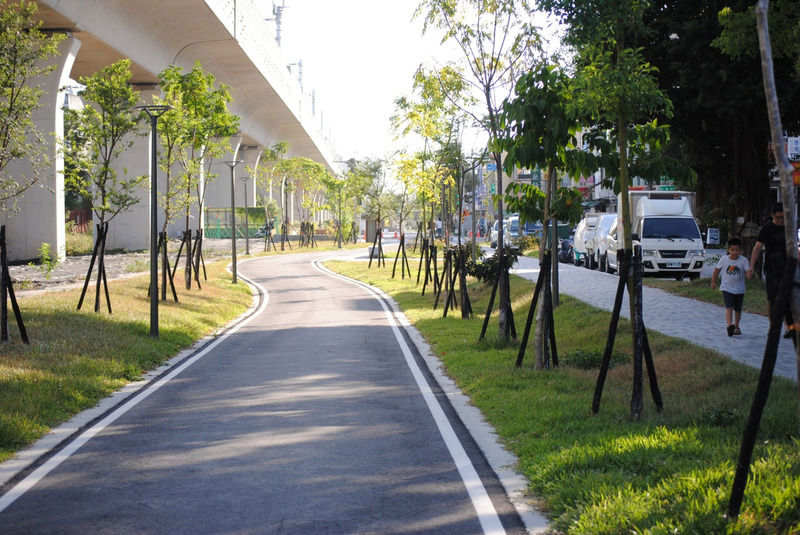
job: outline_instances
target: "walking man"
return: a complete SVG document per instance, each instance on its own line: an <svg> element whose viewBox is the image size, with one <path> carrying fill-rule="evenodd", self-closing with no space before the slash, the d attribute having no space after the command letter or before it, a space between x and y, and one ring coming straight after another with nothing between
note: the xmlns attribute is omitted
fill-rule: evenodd
<svg viewBox="0 0 800 535"><path fill-rule="evenodd" d="M747 277L751 278L755 265L761 254L763 248L766 252L763 269L765 278L765 287L767 295L767 313L771 319L771 307L775 300L786 257L786 245L783 206L781 202L777 202L772 205L771 214L772 220L764 225L760 230L750 258L750 266L747 272ZM793 323L791 319L791 313L788 309L784 318L786 326L784 338L790 338L793 334Z"/></svg>

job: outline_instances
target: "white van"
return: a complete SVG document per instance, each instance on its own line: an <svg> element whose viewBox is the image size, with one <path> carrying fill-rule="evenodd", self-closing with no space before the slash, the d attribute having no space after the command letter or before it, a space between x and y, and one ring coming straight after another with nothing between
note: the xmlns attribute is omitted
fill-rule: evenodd
<svg viewBox="0 0 800 535"><path fill-rule="evenodd" d="M694 217L694 193L677 191L634 191L629 194L632 218L632 235L642 246L643 264L645 275L661 277L673 277L680 281L685 277L693 280L699 277L705 260L705 252L701 235ZM609 265L611 263L611 244L607 256ZM616 268L616 261L612 267Z"/></svg>

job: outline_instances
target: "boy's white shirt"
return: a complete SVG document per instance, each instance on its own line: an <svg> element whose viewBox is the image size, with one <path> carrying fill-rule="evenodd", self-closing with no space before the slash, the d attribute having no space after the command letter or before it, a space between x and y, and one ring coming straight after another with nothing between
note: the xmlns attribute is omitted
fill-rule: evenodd
<svg viewBox="0 0 800 535"><path fill-rule="evenodd" d="M748 259L741 255L735 260L732 260L729 255L722 256L715 267L720 270L720 290L735 294L741 294L745 293L745 275L750 266Z"/></svg>

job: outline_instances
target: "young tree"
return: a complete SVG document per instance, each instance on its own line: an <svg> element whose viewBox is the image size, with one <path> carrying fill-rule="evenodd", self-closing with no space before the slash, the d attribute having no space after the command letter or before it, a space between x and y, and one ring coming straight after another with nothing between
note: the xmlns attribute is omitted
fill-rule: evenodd
<svg viewBox="0 0 800 535"><path fill-rule="evenodd" d="M430 223L433 219L433 205L438 193L437 183L441 183L442 179L437 171L438 167L426 165L426 157L424 151L411 154L405 153L398 154L395 159L398 180L414 199L414 205L421 208L421 221L423 233L430 227ZM432 207L429 215L428 206Z"/></svg>
<svg viewBox="0 0 800 535"><path fill-rule="evenodd" d="M90 199L97 222L97 231L94 254L88 270L78 309L82 306L84 295L92 273L95 257L99 256L95 311L99 311L101 278L105 284L104 258L106 237L109 222L120 213L127 211L140 200L135 190L147 176L128 177L126 170L119 171L115 165L117 158L134 143L135 137L141 134L142 113L134 109L139 99L139 93L133 89L129 82L131 77L130 60L124 59L102 69L90 77L81 77L80 82L86 87L79 94L87 104L82 110L65 109L65 181L69 187ZM109 314L111 310L110 301L106 292Z"/></svg>
<svg viewBox="0 0 800 535"><path fill-rule="evenodd" d="M653 7L649 0L614 0L610 2L595 0L542 0L540 7L552 11L567 27L567 42L575 48L577 69L572 86L573 104L579 115L589 118L596 127L594 135L586 136L592 144L607 150L612 147L602 133L610 131L612 144L616 147L616 168L606 165L607 174L615 178L614 187L621 197L618 224L623 233L623 258L632 256L631 218L628 191L632 154L645 163L640 169L654 171L658 168L658 160L648 155L657 155L667 138L667 128L657 123L655 116L671 117L672 104L658 85L655 68L644 60L641 48L632 48L626 43L647 34L648 30L643 23L644 12ZM634 287L632 270L628 270L628 283L631 329L637 335L632 337L634 360L634 392L631 407L632 417L639 418L641 410L641 362L644 334L637 330L636 311L639 304ZM631 144L629 132L634 132L637 136Z"/></svg>
<svg viewBox="0 0 800 535"><path fill-rule="evenodd" d="M279 203L275 200L274 191L280 189L285 170L285 157L289 149L289 142L281 141L269 148L265 149L254 172L256 183L257 203L263 207L265 212L265 251L268 244L268 239L274 229L275 222L280 219L282 214Z"/></svg>
<svg viewBox="0 0 800 535"><path fill-rule="evenodd" d="M352 226L353 238L354 244L357 238L358 225L361 215L359 212L373 182L375 170L365 162L361 162L354 159L347 160L348 171L345 177L343 192L344 199L352 199L352 210L349 202L343 203L343 213L345 218L349 218Z"/></svg>
<svg viewBox="0 0 800 535"><path fill-rule="evenodd" d="M390 210L398 224L398 230L402 235L405 231L404 224L418 205L415 200L412 183L403 179L400 171L398 171L399 185L390 191Z"/></svg>
<svg viewBox="0 0 800 535"><path fill-rule="evenodd" d="M387 183L384 164L381 160L371 159L356 162L352 172L359 177L358 180L362 182L364 202L364 213L366 217L376 222L379 231L384 218L387 214L387 208L389 201L387 194Z"/></svg>
<svg viewBox="0 0 800 535"><path fill-rule="evenodd" d="M42 92L32 81L36 78L45 75L55 69L56 65L48 65L50 59L58 54L58 44L65 36L58 34L47 35L40 31L41 23L35 24L31 19L37 8L37 3L24 0L17 2L0 0L0 224L4 222L16 208L16 199L39 181L43 170L50 164L45 152L47 145L44 139L45 134L38 129L32 119L32 113L41 106L40 99ZM11 176L7 168L10 163L23 158L31 163L30 174Z"/></svg>
<svg viewBox="0 0 800 535"><path fill-rule="evenodd" d="M163 138L168 128L174 132L174 155L183 173L176 180L185 187L187 201L182 203L184 210L186 232L191 232L192 207L196 207L198 219L196 233L201 236L205 194L208 184L217 176L210 171L213 161L223 156L229 148L229 138L237 133L239 126L239 118L229 112L228 105L232 100L228 86L221 84L217 88L215 77L205 71L198 61L189 73L183 73L180 67L170 66L159 74L165 97L156 103L171 105L176 109L169 112L174 115L161 130ZM202 256L202 241L200 240L195 251L195 265ZM187 260L187 280L190 284L191 261Z"/></svg>
<svg viewBox="0 0 800 535"><path fill-rule="evenodd" d="M280 188L284 174L285 168L283 164L289 149L289 144L286 140L277 143L270 148L265 149L260 159L256 171L255 169L256 186L259 202L266 208L270 199L274 202L274 191ZM266 214L268 219L275 216L274 211Z"/></svg>
<svg viewBox="0 0 800 535"><path fill-rule="evenodd" d="M315 213L322 207L323 203L322 195L325 181L331 179L330 175L323 165L305 157L297 157L291 159L293 163L293 168L291 177L294 184L294 189L299 195L299 205L302 221L307 223L311 221Z"/></svg>
<svg viewBox="0 0 800 535"><path fill-rule="evenodd" d="M451 144L455 137L457 130L456 126L461 120L464 114L453 102L463 102L463 96L467 87L460 71L453 66L446 66L439 69L428 70L421 67L415 72L413 88L416 98L400 97L395 102L395 113L391 119L394 130L404 137L417 136L423 140L423 148L412 157L405 155L398 160L402 163L400 178L406 180L414 180L414 189L419 193L423 209L422 222L425 229L428 222L425 203L430 203L430 219L434 218L436 200L442 192L441 185L453 185L446 171L444 157L447 153L442 149ZM421 165L409 167L412 162L411 158ZM425 179L431 182L425 184Z"/></svg>
<svg viewBox="0 0 800 535"><path fill-rule="evenodd" d="M0 300L0 341L8 342L7 294L10 298L23 342L29 343L12 287L6 286L10 279L7 262L5 224L8 218L16 209L17 198L39 181L43 171L49 165L43 133L33 124L32 113L41 106L39 99L43 92L31 81L52 71L57 66L47 61L58 54L58 43L63 39L62 35L47 36L40 31L41 24L34 24L31 19L37 8L35 3L21 0L17 3L0 0ZM28 174L12 174L8 168L10 163L19 160L27 160L30 164Z"/></svg>
<svg viewBox="0 0 800 535"><path fill-rule="evenodd" d="M480 115L471 110L464 110L472 113L476 121L484 126L492 140L500 138L499 108L503 100L510 92L517 74L529 69L539 51L539 38L532 23L531 8L527 0L422 0L416 13L424 18L424 32L433 27L444 31L444 41L453 41L463 53L465 68L470 76L464 79L471 84L485 106ZM510 336L511 303L507 268L502 270L499 282L499 338L506 341ZM503 216L503 201L498 197L497 209L500 222L497 251L502 256L504 247ZM502 193L503 177L502 151L493 149L492 155L497 167L498 193Z"/></svg>
<svg viewBox="0 0 800 535"><path fill-rule="evenodd" d="M583 151L576 138L580 125L574 109L569 106L569 79L553 65L542 65L520 77L516 85L516 97L505 102L500 121L507 136L498 140L498 146L507 152L506 169L516 166L526 169L546 169L546 190L542 193L537 186L524 184L512 184L506 191L506 201L509 207L520 214L520 225L527 221L542 221L543 229L539 258L543 259L548 240L550 221L581 219L580 195L561 189L562 196L566 195L572 211L566 214L555 214L553 209L557 188L556 179L558 173L566 172L574 178L593 173L597 167L596 159L593 154ZM542 340L544 332L542 306L537 312L535 343L535 364L537 368L544 368ZM553 270L557 275L557 236L555 232L550 241Z"/></svg>

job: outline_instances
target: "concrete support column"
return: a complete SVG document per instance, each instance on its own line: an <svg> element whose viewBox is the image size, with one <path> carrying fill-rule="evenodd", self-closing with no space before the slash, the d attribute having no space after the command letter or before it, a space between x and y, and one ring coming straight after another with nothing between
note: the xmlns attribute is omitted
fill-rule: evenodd
<svg viewBox="0 0 800 535"><path fill-rule="evenodd" d="M243 161L241 174L237 174L237 178L244 176L251 177L248 181L243 183L240 179L236 187L236 205L243 207L245 202L245 188L247 191L247 202L250 207L256 206L256 192L257 192L255 176L255 170L263 152L263 148L252 146L244 146L239 148L238 159Z"/></svg>
<svg viewBox="0 0 800 535"><path fill-rule="evenodd" d="M64 159L57 146L63 136L64 115L62 109L64 96L59 89L68 84L70 72L81 44L77 39L70 37L61 42L59 46L60 55L52 59L58 66L46 76L30 82L43 90L40 108L34 112L32 118L35 125L43 134L50 165L41 173L40 184L45 187L33 186L18 201L19 213L10 217L7 223L7 240L9 260L24 260L37 258L43 242L49 244L51 252L57 254L60 260L65 259ZM32 171L29 161L25 158L11 163L7 168L10 176L30 176Z"/></svg>
<svg viewBox="0 0 800 535"><path fill-rule="evenodd" d="M149 250L150 244L150 218L151 148L151 126L148 119L142 125L143 132L147 135L135 137L133 145L123 152L113 164L120 177L128 177L145 176L145 180L136 188L135 194L140 199L129 211L118 214L109 224L106 248L111 249L121 248L132 251ZM161 94L160 90L153 88L140 91L140 105L151 104L154 96ZM156 207L159 213L158 229L162 228L164 217L162 211ZM159 169L159 175L163 180L164 172ZM163 186L158 190L163 192Z"/></svg>
<svg viewBox="0 0 800 535"><path fill-rule="evenodd" d="M243 160L242 154L240 154L240 148L242 141L242 137L230 137L230 150L225 153L222 157L214 161L211 166L210 172L217 176L208 183L205 196L206 202L206 207L213 208L230 208L231 204L230 193L230 168L223 162L235 160ZM234 170L234 175L235 179L246 174L243 164L238 164ZM243 200L242 203L237 205L243 205Z"/></svg>

